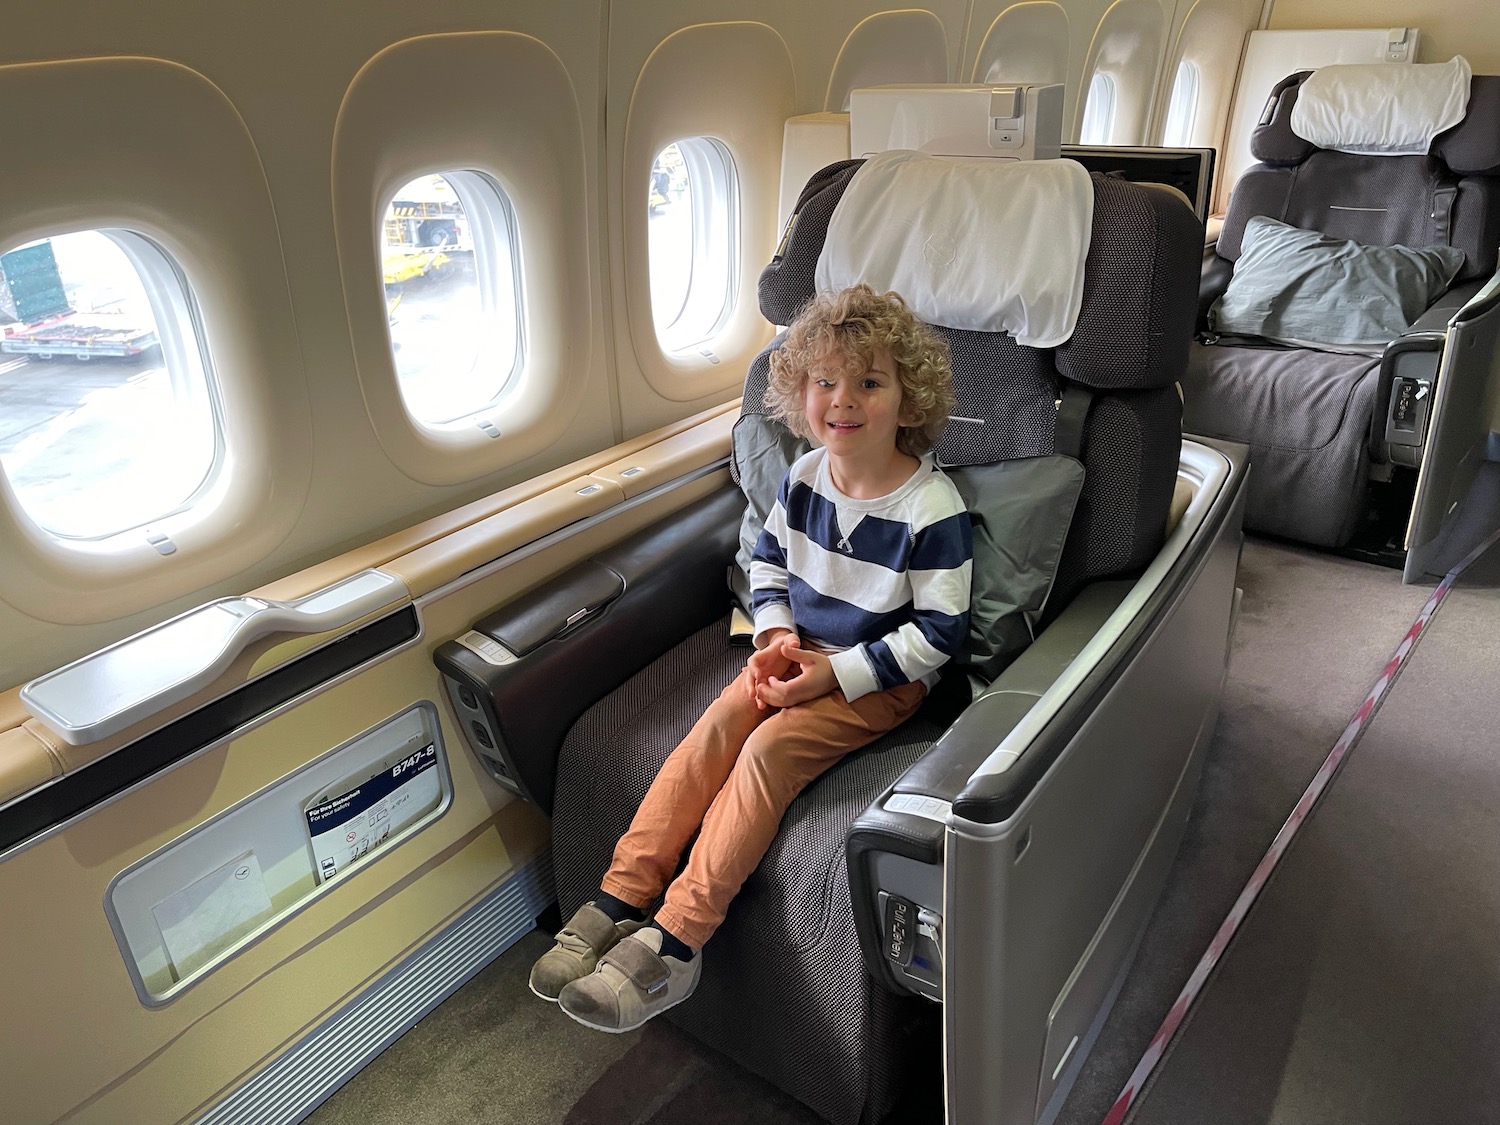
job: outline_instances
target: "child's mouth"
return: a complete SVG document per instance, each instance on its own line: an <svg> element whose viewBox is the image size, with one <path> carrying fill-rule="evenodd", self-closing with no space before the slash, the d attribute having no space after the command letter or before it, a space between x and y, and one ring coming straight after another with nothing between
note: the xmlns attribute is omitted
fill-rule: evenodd
<svg viewBox="0 0 1500 1125"><path fill-rule="evenodd" d="M862 424L847 422L829 422L827 424L830 429L841 430L854 430L860 428Z"/></svg>

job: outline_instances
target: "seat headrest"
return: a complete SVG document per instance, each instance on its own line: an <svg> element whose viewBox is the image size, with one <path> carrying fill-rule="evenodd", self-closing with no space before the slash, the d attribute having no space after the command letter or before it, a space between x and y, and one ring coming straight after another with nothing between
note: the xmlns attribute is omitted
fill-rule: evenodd
<svg viewBox="0 0 1500 1125"><path fill-rule="evenodd" d="M1468 84L1468 100L1461 120L1435 135L1428 150L1458 176L1493 175L1500 171L1500 75L1473 75ZM1301 164L1322 146L1297 134L1293 127L1294 113L1305 84L1315 72L1299 71L1278 82L1269 95L1266 114L1251 136L1251 154L1263 164L1282 167ZM1374 64L1381 70L1402 71L1413 67L1390 64Z"/></svg>
<svg viewBox="0 0 1500 1125"><path fill-rule="evenodd" d="M1054 355L1056 369L1071 380L1099 389L1147 388L1172 384L1191 339L1204 226L1191 209L1172 195L1115 177L1092 174L1093 201L1081 301L1072 335L1050 352L1036 348L1033 354ZM815 173L801 195L776 256L762 272L758 286L762 313L774 324L789 324L817 289L816 268L835 209L863 161L842 161ZM960 356L974 338L994 337L1010 348L1019 347L1008 334L954 329L966 342L955 348L955 378L963 365ZM1012 253L986 264L998 287L1012 263ZM986 373L976 369L974 378L983 379Z"/></svg>
<svg viewBox="0 0 1500 1125"><path fill-rule="evenodd" d="M1444 63L1408 65L1382 63L1329 65L1316 70L1302 85L1289 123L1294 133L1322 148L1359 155L1395 156L1427 154L1435 137L1463 120L1469 97L1472 71L1465 57L1457 56Z"/></svg>
<svg viewBox="0 0 1500 1125"><path fill-rule="evenodd" d="M1080 305L1093 213L1093 189L1088 173L1075 160L963 161L896 149L871 156L852 178L832 216L814 277L818 291L837 291L862 281L879 291L895 290L927 324L968 331L1007 332L1019 345L1054 348L1072 336Z"/></svg>

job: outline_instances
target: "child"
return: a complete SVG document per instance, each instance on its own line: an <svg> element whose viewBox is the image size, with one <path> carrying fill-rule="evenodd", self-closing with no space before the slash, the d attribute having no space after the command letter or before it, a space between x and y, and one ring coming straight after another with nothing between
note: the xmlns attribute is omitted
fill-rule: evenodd
<svg viewBox="0 0 1500 1125"><path fill-rule="evenodd" d="M861 285L814 298L791 325L782 350L772 355L767 404L794 432L822 444L791 466L754 552L750 576L756 652L663 765L617 850L596 899L580 908L531 972L531 989L586 1025L612 1032L631 1030L692 994L702 969L699 952L725 916L730 901L767 851L788 805L805 786L847 754L899 725L916 710L941 665L959 650L967 631L971 562L970 524L960 495L927 455L944 426L953 400L947 351L894 293L880 295ZM683 873L672 879L681 855L698 831ZM665 890L665 900L649 923L644 911Z"/></svg>

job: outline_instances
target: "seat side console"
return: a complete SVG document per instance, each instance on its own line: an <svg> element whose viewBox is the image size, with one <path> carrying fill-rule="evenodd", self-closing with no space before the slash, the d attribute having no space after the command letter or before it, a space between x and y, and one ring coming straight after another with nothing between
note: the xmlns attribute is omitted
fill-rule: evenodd
<svg viewBox="0 0 1500 1125"><path fill-rule="evenodd" d="M735 555L744 499L738 488L726 488L577 565L475 623L469 632L438 647L434 655L465 737L493 779L551 815L557 753L573 722L590 706L684 638L728 611L732 599L724 576Z"/></svg>

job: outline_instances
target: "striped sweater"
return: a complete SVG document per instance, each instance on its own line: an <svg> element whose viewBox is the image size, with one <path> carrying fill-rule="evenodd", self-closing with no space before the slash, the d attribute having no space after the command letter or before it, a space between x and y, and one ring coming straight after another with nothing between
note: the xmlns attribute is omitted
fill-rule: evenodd
<svg viewBox="0 0 1500 1125"><path fill-rule="evenodd" d="M941 664L960 651L967 634L972 563L971 528L965 505L952 483L928 457L901 487L882 497L862 501L844 496L832 483L825 450L818 448L802 457L789 470L754 551L750 571L756 643L772 628L796 629L806 644L829 653L840 689L849 699L919 680L932 687Z"/></svg>

